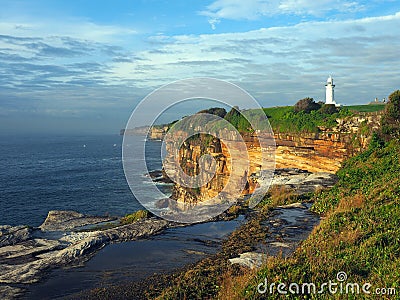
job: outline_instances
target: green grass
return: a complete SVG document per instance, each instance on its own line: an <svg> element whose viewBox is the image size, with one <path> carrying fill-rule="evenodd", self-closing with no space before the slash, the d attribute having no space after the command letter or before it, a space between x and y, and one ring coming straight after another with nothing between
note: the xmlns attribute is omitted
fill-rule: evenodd
<svg viewBox="0 0 400 300"><path fill-rule="evenodd" d="M296 283L312 282L319 284L332 280L336 280L336 276L339 271L347 272L349 282L355 282L361 284L368 283L372 284L371 292L377 288L396 288L399 294L400 270L400 145L399 140L393 140L384 146L375 145L363 153L348 160L338 173L339 181L331 190L314 196L314 211L324 214L325 217L311 235L297 250L293 257L288 259L278 258L271 258L266 264L246 286L237 293L238 298L245 299L256 299L261 297L257 292L257 285L266 278L271 282ZM354 299L373 298L377 295L332 295L327 293L306 298L325 299ZM288 299L299 299L305 297L297 295L287 295ZM276 293L268 296L273 299L279 299L280 295ZM389 299L399 299L398 295Z"/></svg>
<svg viewBox="0 0 400 300"><path fill-rule="evenodd" d="M268 118L269 121L274 132L297 133L316 133L320 131L319 127L334 128L337 124L336 119L352 115L353 113L345 108L340 109L338 113L330 114L326 114L318 110L307 113L301 112L295 113L293 106L285 106L281 107L265 108L263 109Z"/></svg>
<svg viewBox="0 0 400 300"><path fill-rule="evenodd" d="M385 104L369 104L367 105L361 105L345 106L348 110L356 112L374 112L383 111L385 107Z"/></svg>
<svg viewBox="0 0 400 300"><path fill-rule="evenodd" d="M325 113L323 109L315 110L308 113L301 111L296 113L293 106L289 106L262 108L268 119L273 131L277 133L318 133L322 127L330 129L338 125L335 119L351 116L357 113L382 111L386 105L380 104L372 104L368 105L360 105L341 107L338 112L333 114ZM260 110L246 110L239 112L233 109L226 114L224 118L237 129L244 134L253 132L254 130L244 116L249 117L259 129L263 129L265 124L265 117ZM219 121L214 121L206 124L206 129L211 131L217 131L226 128L226 123ZM200 126L204 126L204 117L201 115L193 115L190 120L192 127ZM175 122L163 126L171 127ZM184 123L179 126L188 126Z"/></svg>

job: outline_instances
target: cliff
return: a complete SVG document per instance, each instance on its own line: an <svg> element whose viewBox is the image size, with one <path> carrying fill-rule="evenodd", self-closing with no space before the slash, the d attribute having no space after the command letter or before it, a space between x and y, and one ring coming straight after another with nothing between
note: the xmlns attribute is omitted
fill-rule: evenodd
<svg viewBox="0 0 400 300"><path fill-rule="evenodd" d="M318 133L274 133L276 145L275 158L276 168L296 168L313 172L325 172L334 173L338 170L345 159L358 153L367 146L373 131L379 127L380 114L361 114L336 120L337 126L333 128L320 127ZM231 154L240 150L231 146L228 151L226 144L215 138L211 140L203 136L187 141L178 151L178 159L183 170L189 176L197 175L201 169L206 170L210 168L206 161L198 159L205 154L212 156L216 162L215 176L205 185L195 188L187 188L178 184L174 185L172 198L183 203L194 203L212 198L220 193L229 180L230 176L234 175L238 176L238 184L245 182L244 194L252 193L257 186L257 178L260 173L261 150L257 138L250 134L242 135L247 148L249 168L245 173L241 167L241 174L231 174ZM158 128L150 131L150 137L162 138L166 132ZM170 163L164 162L165 169L171 167ZM167 142L167 149L176 146ZM247 163L243 154L243 164Z"/></svg>
<svg viewBox="0 0 400 300"><path fill-rule="evenodd" d="M201 136L196 142L187 143L179 149L178 159L181 163L181 168L187 175L192 176L198 175L201 170L211 170L210 162L199 158L205 154L210 155L216 161L215 170L215 175L206 185L196 188L191 188L183 187L178 184L174 184L172 198L179 202L190 203L202 202L217 196L224 188L232 177L237 178L230 182L232 188L227 193L231 192L235 194L234 190L241 190L240 186L244 185L244 194L252 193L256 187L256 182L253 178L256 173L260 171L260 162L261 158L258 140L251 136L245 136L244 140L247 148L248 160L244 157L239 163L242 165L235 164L233 169L231 156L240 155L241 147L232 147L228 148L226 144L215 138L205 146L203 142L205 136ZM166 160L164 167L169 169L170 165ZM167 152L169 147L175 146L167 143ZM249 162L249 170L245 167ZM207 176L207 171L202 175Z"/></svg>

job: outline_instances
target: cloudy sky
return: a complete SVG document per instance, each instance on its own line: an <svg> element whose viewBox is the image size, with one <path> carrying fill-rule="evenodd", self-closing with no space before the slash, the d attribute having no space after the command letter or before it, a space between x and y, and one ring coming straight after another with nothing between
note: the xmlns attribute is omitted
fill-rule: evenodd
<svg viewBox="0 0 400 300"><path fill-rule="evenodd" d="M124 126L136 104L152 90L175 80L193 77L211 77L230 81L245 89L264 106L288 105L308 96L320 101L324 97L324 83L331 73L336 83L336 101L345 104L360 104L385 97L400 86L399 68L400 64L400 1L394 0L256 0L158 1L154 0L106 1L0 0L0 133L14 132L21 133L97 133L101 132L114 133Z"/></svg>

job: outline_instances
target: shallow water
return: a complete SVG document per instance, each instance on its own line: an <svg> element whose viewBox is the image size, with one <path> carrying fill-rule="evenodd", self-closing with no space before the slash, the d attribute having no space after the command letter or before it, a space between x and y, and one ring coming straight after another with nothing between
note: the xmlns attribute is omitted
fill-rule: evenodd
<svg viewBox="0 0 400 300"><path fill-rule="evenodd" d="M310 211L311 204L304 204L308 209L296 208L280 208L274 209L270 218L262 223L264 226L268 226L269 230L269 234L265 242L258 247L258 251L274 256L281 255L284 257L291 255L298 246L300 242L306 239L314 228L320 221L320 216Z"/></svg>
<svg viewBox="0 0 400 300"><path fill-rule="evenodd" d="M161 234L152 237L148 239L109 245L100 251L82 267L53 270L43 282L28 286L28 291L24 299L53 299L70 295L85 290L106 285L141 280L151 275L169 272L175 269L197 261L209 254L217 253L223 239L239 226L244 218L241 216L233 221L211 222L192 225L187 227L173 228L167 230Z"/></svg>

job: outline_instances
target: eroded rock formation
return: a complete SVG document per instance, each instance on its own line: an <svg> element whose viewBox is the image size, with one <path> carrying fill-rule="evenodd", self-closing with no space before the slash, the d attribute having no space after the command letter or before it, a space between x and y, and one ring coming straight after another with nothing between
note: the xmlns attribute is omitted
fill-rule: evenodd
<svg viewBox="0 0 400 300"><path fill-rule="evenodd" d="M380 114L366 114L336 120L338 125L334 128L320 128L318 133L275 133L274 137L276 145L275 158L276 168L295 168L312 172L322 172L335 173L340 167L343 161L367 147L372 131L379 127ZM206 139L198 138L187 141L179 149L177 154L181 168L188 176L198 175L200 170L210 170L209 161L199 159L206 154L212 156L216 163L215 176L206 185L195 188L189 188L175 183L173 190L173 198L182 203L193 203L205 201L218 195L223 189L232 175L231 154L239 151L233 142L228 150L226 144L215 138L211 141ZM243 172L238 175L243 177L237 181L245 180L245 187L243 194L252 193L257 186L257 178L261 170L261 150L257 138L253 135L244 135L243 138L246 145L249 165L248 172ZM246 153L242 153L243 163L247 163ZM164 166L169 169L170 164L166 162ZM170 145L172 149L177 145ZM201 141L207 140L207 144Z"/></svg>

